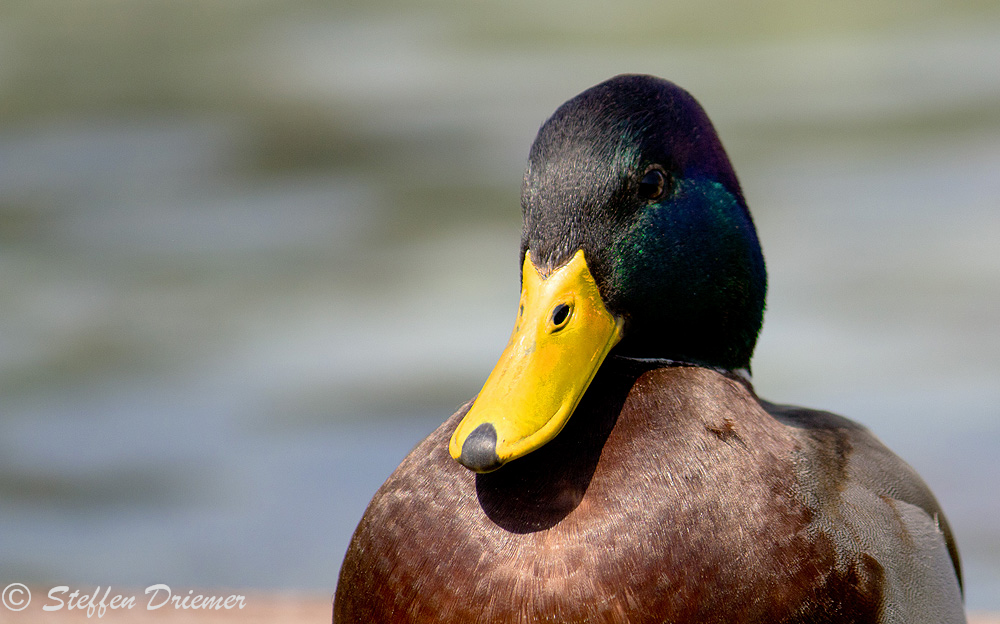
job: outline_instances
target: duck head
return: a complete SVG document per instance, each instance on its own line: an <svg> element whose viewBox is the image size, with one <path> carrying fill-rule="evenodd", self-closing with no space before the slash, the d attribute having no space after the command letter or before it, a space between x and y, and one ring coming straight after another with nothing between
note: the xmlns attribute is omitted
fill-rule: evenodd
<svg viewBox="0 0 1000 624"><path fill-rule="evenodd" d="M651 76L625 75L601 83L565 103L542 126L532 146L522 188L521 297L516 325L506 348L473 405L452 435L448 451L457 461L475 472L489 472L542 446L561 431L608 354L628 357L661 358L723 369L747 369L762 322L766 289L766 272L761 249L735 173L708 116L690 94L671 83Z"/></svg>

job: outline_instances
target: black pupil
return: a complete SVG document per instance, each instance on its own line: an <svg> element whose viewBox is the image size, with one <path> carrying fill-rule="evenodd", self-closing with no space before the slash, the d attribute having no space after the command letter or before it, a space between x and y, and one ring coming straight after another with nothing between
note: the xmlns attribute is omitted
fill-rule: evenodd
<svg viewBox="0 0 1000 624"><path fill-rule="evenodd" d="M639 194L646 199L654 199L658 198L662 195L665 183L665 179L663 173L657 170L652 170L645 174L639 184Z"/></svg>
<svg viewBox="0 0 1000 624"><path fill-rule="evenodd" d="M553 309L552 318L553 323L558 329L567 319L571 308L565 304L559 304Z"/></svg>

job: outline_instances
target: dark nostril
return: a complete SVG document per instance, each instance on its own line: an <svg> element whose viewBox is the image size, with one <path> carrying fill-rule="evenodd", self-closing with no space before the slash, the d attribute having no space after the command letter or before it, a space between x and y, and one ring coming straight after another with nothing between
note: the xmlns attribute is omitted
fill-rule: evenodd
<svg viewBox="0 0 1000 624"><path fill-rule="evenodd" d="M570 305L562 303L553 308L551 319L554 327L553 331L557 331L563 328L567 322L572 309Z"/></svg>

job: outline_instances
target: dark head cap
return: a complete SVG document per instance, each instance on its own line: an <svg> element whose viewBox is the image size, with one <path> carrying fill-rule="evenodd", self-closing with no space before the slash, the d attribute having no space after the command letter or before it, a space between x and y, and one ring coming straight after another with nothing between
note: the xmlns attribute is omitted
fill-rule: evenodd
<svg viewBox="0 0 1000 624"><path fill-rule="evenodd" d="M577 249L582 249L608 309L626 318L625 337L615 351L627 355L681 359L728 368L747 367L762 323L767 276L756 233L735 174L718 137L704 110L690 94L670 82L649 76L625 75L601 83L565 103L543 125L531 149L522 192L523 224L521 255L527 251L538 268L553 268L566 262Z"/></svg>

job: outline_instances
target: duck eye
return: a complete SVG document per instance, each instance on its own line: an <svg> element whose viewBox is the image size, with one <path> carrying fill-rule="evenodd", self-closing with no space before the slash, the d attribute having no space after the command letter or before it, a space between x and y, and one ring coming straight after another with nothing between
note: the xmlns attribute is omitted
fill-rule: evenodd
<svg viewBox="0 0 1000 624"><path fill-rule="evenodd" d="M638 193L641 198L651 201L661 199L664 195L668 188L668 180L664 171L656 165L648 170L640 181L638 187Z"/></svg>
<svg viewBox="0 0 1000 624"><path fill-rule="evenodd" d="M551 319L553 327L550 331L555 332L559 331L565 327L572 311L571 305L564 303L560 303L553 308Z"/></svg>

